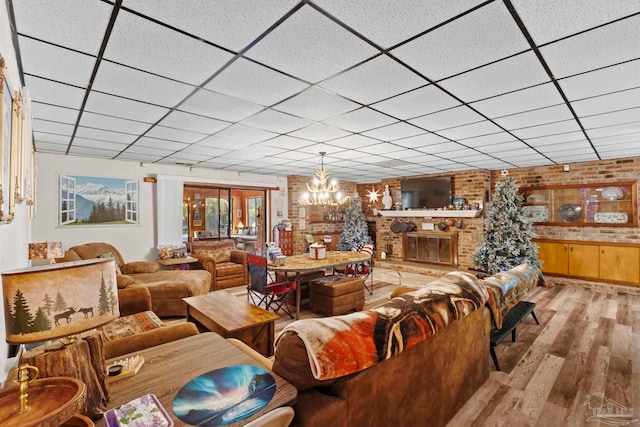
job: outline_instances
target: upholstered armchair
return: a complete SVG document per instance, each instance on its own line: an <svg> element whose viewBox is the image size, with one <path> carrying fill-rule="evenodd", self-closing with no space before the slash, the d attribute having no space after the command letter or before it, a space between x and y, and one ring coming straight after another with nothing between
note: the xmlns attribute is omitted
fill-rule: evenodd
<svg viewBox="0 0 640 427"><path fill-rule="evenodd" d="M215 240L193 241L191 244L191 251L190 255L198 259L199 267L208 271L211 276L211 284L210 291L213 291L238 286L246 286L248 282L247 252L236 250L234 241L230 239L224 240Z"/></svg>

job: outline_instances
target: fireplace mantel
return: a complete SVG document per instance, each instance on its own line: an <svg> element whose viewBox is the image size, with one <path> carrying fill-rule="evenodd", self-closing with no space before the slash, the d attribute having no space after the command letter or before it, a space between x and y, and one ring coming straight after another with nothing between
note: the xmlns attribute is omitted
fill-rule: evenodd
<svg viewBox="0 0 640 427"><path fill-rule="evenodd" d="M433 209L421 210L416 209L412 210L378 210L379 215L386 217L418 217L431 218L440 217L463 218L474 218L480 216L482 212L482 209L472 210L437 210Z"/></svg>

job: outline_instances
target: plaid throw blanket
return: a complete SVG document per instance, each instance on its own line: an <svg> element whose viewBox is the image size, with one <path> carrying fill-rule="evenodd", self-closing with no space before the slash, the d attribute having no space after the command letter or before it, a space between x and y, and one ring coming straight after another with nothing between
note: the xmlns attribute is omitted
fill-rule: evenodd
<svg viewBox="0 0 640 427"><path fill-rule="evenodd" d="M397 297L375 309L327 318L305 319L290 323L276 338L276 347L280 338L287 332L295 332L305 344L312 372L316 379L331 379L354 373L374 365L420 343L455 321L463 318L484 305L489 297L486 290L477 278L469 273L456 271L449 273L418 290Z"/></svg>
<svg viewBox="0 0 640 427"><path fill-rule="evenodd" d="M502 326L504 315L533 289L540 281L544 281L542 273L538 268L527 264L523 264L506 271L497 273L494 275L481 280L482 284L486 287L489 297L487 304L491 312L494 323L499 330Z"/></svg>

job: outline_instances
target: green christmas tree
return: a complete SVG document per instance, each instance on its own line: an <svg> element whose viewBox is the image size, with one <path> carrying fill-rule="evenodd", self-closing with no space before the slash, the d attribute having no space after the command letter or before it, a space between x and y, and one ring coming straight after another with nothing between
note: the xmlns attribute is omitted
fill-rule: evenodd
<svg viewBox="0 0 640 427"><path fill-rule="evenodd" d="M524 214L522 207L523 198L518 192L518 188L514 180L504 174L496 185L494 195L484 223L484 240L474 254L474 263L488 273L493 274L497 272L506 270L521 264L526 263L540 268L541 264L538 258L538 246L531 241L534 236L531 221Z"/></svg>
<svg viewBox="0 0 640 427"><path fill-rule="evenodd" d="M344 228L337 246L337 250L348 251L355 250L360 251L364 245L373 243L368 233L368 226L364 215L362 211L362 206L360 198L358 194L354 193L345 212L345 221Z"/></svg>

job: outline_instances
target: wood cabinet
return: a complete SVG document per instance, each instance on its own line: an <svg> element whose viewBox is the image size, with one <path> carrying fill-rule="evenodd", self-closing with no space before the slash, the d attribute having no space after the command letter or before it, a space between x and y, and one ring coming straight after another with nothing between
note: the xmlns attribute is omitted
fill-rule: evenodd
<svg viewBox="0 0 640 427"><path fill-rule="evenodd" d="M341 206L310 206L305 208L309 210L309 223L344 223L345 219L345 208Z"/></svg>
<svg viewBox="0 0 640 427"><path fill-rule="evenodd" d="M547 274L589 279L595 279L615 283L620 283L640 286L640 245L621 243L568 241L541 239L533 239L539 248L539 258L543 263L542 272Z"/></svg>
<svg viewBox="0 0 640 427"><path fill-rule="evenodd" d="M638 227L637 198L637 181L626 181L624 182L615 182L573 185L525 187L520 190L524 199L523 211L534 223L559 226L577 226Z"/></svg>

